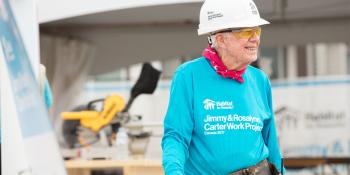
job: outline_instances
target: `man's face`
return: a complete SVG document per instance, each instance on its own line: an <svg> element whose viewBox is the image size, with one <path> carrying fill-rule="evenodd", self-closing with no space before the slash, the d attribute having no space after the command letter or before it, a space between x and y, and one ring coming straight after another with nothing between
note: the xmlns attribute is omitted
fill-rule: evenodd
<svg viewBox="0 0 350 175"><path fill-rule="evenodd" d="M243 64L247 64L247 65L255 61L257 58L258 49L260 44L260 35L257 34L253 32L253 34L248 38L241 37L238 33L232 32L228 32L230 33L225 33L225 38L224 36L225 44L225 51L226 55L231 57L236 60L235 61L235 62L239 62Z"/></svg>

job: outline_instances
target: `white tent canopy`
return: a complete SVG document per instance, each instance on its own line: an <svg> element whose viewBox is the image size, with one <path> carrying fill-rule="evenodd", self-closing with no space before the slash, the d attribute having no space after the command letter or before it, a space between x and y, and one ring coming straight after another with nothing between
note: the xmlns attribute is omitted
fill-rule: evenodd
<svg viewBox="0 0 350 175"><path fill-rule="evenodd" d="M70 1L38 0L39 19L42 24L42 32L57 33L82 38L93 43L97 46L97 56L91 74L98 74L105 73L120 67L143 61L167 59L178 57L198 57L206 44L206 37L197 37L198 14L202 2L198 0L140 0L116 1L102 0L82 1ZM290 1L284 0L265 0L256 2L263 17L272 21L272 25L264 27L262 41L263 46L274 46L292 44L301 44L321 42L350 42L349 30L350 32L350 0L294 0Z"/></svg>

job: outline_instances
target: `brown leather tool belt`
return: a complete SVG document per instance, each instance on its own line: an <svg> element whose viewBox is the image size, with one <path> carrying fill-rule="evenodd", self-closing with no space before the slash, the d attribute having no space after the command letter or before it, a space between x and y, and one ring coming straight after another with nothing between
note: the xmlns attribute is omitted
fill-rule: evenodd
<svg viewBox="0 0 350 175"><path fill-rule="evenodd" d="M247 168L242 169L238 171L234 172L228 175L272 175L270 167L270 165L267 160L264 160L255 165Z"/></svg>

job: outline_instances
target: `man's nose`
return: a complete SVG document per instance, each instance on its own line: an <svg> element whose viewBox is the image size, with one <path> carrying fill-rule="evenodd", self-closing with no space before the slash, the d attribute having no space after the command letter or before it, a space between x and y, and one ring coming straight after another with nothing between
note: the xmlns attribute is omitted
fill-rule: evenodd
<svg viewBox="0 0 350 175"><path fill-rule="evenodd" d="M253 33L251 37L249 39L250 42L256 42L260 41L260 35L259 35L255 33Z"/></svg>

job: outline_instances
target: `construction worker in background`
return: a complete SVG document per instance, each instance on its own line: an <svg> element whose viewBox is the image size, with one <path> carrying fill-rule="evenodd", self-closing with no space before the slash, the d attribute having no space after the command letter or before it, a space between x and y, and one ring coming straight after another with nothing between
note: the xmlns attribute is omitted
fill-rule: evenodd
<svg viewBox="0 0 350 175"><path fill-rule="evenodd" d="M269 22L261 18L255 3L251 0L206 0L201 8L198 35L208 35L209 45L203 52L201 57L180 65L175 72L171 88L169 105L164 122L164 135L162 139L163 159L163 166L166 175L249 175L266 175L281 174L285 172L277 140L272 102L270 82L267 76L260 70L249 65L257 59L258 48L260 43L261 25L269 24Z"/></svg>

